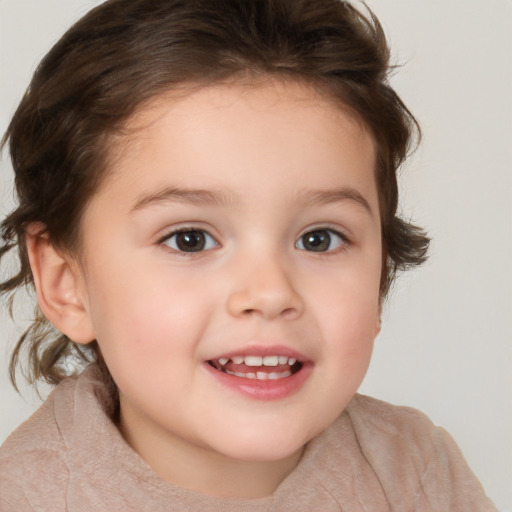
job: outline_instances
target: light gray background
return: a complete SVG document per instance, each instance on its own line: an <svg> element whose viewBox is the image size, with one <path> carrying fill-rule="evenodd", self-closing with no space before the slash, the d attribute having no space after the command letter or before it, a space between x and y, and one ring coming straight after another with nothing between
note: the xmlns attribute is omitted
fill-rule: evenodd
<svg viewBox="0 0 512 512"><path fill-rule="evenodd" d="M392 81L421 123L424 133L423 145L406 166L401 180L403 213L427 228L433 238L431 260L422 268L401 277L385 309L383 330L377 341L371 368L360 391L391 402L417 407L452 433L478 477L500 510L512 511L512 94L512 0L368 0L389 34L395 60L405 64ZM72 21L100 2L91 0L0 0L0 132L4 131L37 63ZM30 307L20 306L18 324L13 326L4 310L0 317L0 442L40 404L32 390L24 388L22 398L10 388L6 371L9 351L29 315ZM3 216L13 206L10 168L4 153L0 181L0 212Z"/></svg>

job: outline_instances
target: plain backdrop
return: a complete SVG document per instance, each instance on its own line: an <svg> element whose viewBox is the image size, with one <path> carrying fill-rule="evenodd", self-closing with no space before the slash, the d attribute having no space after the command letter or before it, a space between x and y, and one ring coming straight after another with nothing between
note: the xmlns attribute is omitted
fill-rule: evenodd
<svg viewBox="0 0 512 512"><path fill-rule="evenodd" d="M424 135L423 144L401 172L402 213L427 229L433 238L430 261L423 267L401 277L385 307L382 332L377 341L373 360L361 392L392 402L420 408L453 435L487 492L501 511L512 511L512 101L512 1L507 0L367 0L383 24L391 42L395 62L403 64L391 81L421 123ZM89 0L0 0L0 130L2 134L38 62L75 19L100 2ZM7 376L8 354L30 315L31 307L28 296L17 309L17 324L11 323L4 307L0 317L0 442L41 403L33 391L23 386L21 397L10 387ZM5 152L1 161L0 192L0 213L4 216L13 206L12 173Z"/></svg>

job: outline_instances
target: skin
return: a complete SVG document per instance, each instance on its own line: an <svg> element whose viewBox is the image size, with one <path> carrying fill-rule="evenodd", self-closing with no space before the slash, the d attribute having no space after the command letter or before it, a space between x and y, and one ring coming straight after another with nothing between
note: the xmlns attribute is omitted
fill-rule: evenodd
<svg viewBox="0 0 512 512"><path fill-rule="evenodd" d="M83 343L96 339L119 390L121 411L120 430L127 441L162 478L185 487L216 495L254 497L270 495L299 461L304 445L332 424L352 398L365 375L380 322L381 233L376 184L374 141L362 124L305 85L272 81L252 86L232 84L206 87L178 99L168 95L160 98L130 121L131 135L117 141L109 177L91 201L82 219L83 255L78 266L70 264L60 290L75 307L75 321L70 321L63 309L54 323L72 338ZM277 345L299 352L309 361L311 370L302 387L283 398L267 400L250 397L221 383L204 363L227 354ZM193 228L208 233L206 250L192 253L178 250L172 230ZM304 245L304 233L330 228L331 242L326 251L316 252ZM34 260L50 260L48 246L31 251L34 266L46 264ZM202 190L201 194L176 194L177 190ZM35 280L41 297L45 278Z"/></svg>

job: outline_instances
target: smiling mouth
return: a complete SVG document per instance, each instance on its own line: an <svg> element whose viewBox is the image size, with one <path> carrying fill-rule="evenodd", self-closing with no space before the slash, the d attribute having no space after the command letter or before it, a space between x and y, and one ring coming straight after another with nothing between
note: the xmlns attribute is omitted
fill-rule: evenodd
<svg viewBox="0 0 512 512"><path fill-rule="evenodd" d="M301 370L303 363L292 357L281 355L269 355L265 356L243 356L223 357L208 361L208 364L218 371L237 377L254 380L277 380L289 377Z"/></svg>

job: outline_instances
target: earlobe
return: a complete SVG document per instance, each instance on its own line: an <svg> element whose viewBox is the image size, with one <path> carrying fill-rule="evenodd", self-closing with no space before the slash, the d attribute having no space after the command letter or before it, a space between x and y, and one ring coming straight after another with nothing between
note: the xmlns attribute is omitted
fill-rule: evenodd
<svg viewBox="0 0 512 512"><path fill-rule="evenodd" d="M375 330L375 338L380 334L382 326L382 299L379 299L379 303L376 321Z"/></svg>
<svg viewBox="0 0 512 512"><path fill-rule="evenodd" d="M375 334L375 338L380 334L382 325L382 321L380 316L379 314L379 318L377 320Z"/></svg>
<svg viewBox="0 0 512 512"><path fill-rule="evenodd" d="M92 342L95 338L89 314L80 287L80 277L77 270L66 257L62 256L53 245L46 234L40 234L40 230L37 225L31 225L27 231L26 240L28 254L40 308L48 320L61 332L77 343L84 344Z"/></svg>

